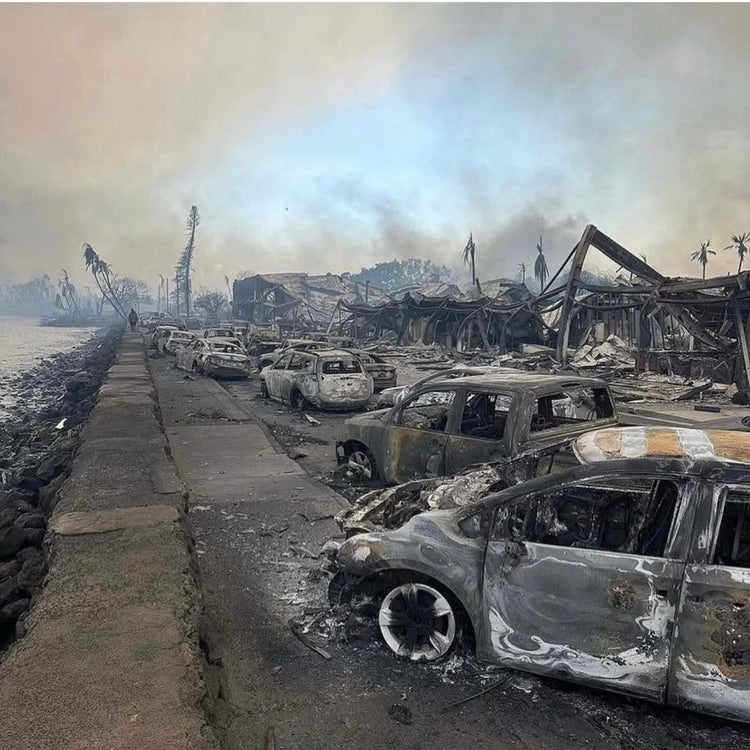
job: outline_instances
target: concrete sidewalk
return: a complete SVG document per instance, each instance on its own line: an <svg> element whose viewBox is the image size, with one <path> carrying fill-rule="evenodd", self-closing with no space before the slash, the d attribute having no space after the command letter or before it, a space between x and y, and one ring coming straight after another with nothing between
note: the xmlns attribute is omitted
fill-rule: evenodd
<svg viewBox="0 0 750 750"><path fill-rule="evenodd" d="M184 489L165 450L165 438L156 415L155 396L140 336L125 334L117 360L100 391L98 402L82 435L83 441L50 523L51 565L45 588L28 621L28 634L12 648L0 667L0 747L16 750L86 749L149 750L207 750L215 745L200 705L205 695L197 633L199 595L194 583L184 530Z"/></svg>
<svg viewBox="0 0 750 750"><path fill-rule="evenodd" d="M214 669L215 721L226 750L264 747L267 727L274 726L278 745L289 750L329 750L359 745L333 735L339 730L320 705L324 685L344 678L339 668L306 648L291 632L287 621L302 614L301 602L321 613L329 610L317 554L326 540L341 533L331 518L349 502L310 475L276 445L249 410L211 378L189 378L167 360L150 361L171 452L180 475L190 491L188 525L196 544L205 614L202 634Z"/></svg>

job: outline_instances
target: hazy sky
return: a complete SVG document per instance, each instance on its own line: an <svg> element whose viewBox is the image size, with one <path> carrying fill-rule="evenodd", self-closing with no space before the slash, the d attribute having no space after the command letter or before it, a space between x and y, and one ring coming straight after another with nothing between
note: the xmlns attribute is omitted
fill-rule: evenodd
<svg viewBox="0 0 750 750"><path fill-rule="evenodd" d="M750 230L749 5L544 5L84 4L0 5L0 282L23 280L44 270L55 278L62 266L82 279L81 243L89 241L119 274L141 277L151 284L172 269L185 240L185 221L193 202L202 216L195 259L197 283L215 286L243 271L354 271L379 260L417 256L455 266L470 230L475 235L479 278L516 274L521 260L532 266L540 232L553 271L590 221L667 274L701 274L688 255L708 238L717 250L708 274L737 269L734 253L720 250L734 233Z"/></svg>

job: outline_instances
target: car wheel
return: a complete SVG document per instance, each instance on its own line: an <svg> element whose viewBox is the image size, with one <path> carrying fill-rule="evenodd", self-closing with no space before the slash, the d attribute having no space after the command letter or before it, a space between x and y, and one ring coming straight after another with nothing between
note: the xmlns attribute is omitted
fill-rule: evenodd
<svg viewBox="0 0 750 750"><path fill-rule="evenodd" d="M369 480L378 479L378 472L375 460L369 450L366 449L362 450L355 450L349 456L347 466L356 475Z"/></svg>
<svg viewBox="0 0 750 750"><path fill-rule="evenodd" d="M267 385L265 380L260 380L260 394L261 398L268 399L270 396Z"/></svg>
<svg viewBox="0 0 750 750"><path fill-rule="evenodd" d="M303 410L306 406L306 402L303 396L299 390L295 388L291 393L290 398L290 403L293 409L298 410Z"/></svg>
<svg viewBox="0 0 750 750"><path fill-rule="evenodd" d="M402 584L390 590L381 603L378 620L381 633L386 643L397 656L414 661L435 661L448 653L456 641L456 614L453 607L445 596L438 590L426 584L413 582Z"/></svg>

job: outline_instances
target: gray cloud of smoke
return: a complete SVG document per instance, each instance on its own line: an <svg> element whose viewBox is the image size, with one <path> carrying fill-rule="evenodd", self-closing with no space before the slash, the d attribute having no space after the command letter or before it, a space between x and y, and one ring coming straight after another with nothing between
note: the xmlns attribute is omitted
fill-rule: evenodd
<svg viewBox="0 0 750 750"><path fill-rule="evenodd" d="M469 229L477 239L481 276L516 275L521 259L532 265L539 233L544 235L552 271L590 221L667 273L696 274L701 270L687 258L703 239L721 248L733 233L750 229L746 81L748 8L743 5L336 5L0 5L0 282L65 267L82 270L80 244L90 241L119 273L151 279L171 268L184 242L183 229L189 206L197 202L203 217L196 260L197 275L212 283L239 270L355 271L375 261L416 255L456 266ZM306 205L284 237L243 225L211 190L211 175L233 159L236 147L255 142L259 161L273 165L273 132L293 131L299 121L359 94L386 96L400 87L422 94L422 115L432 118L439 137L433 162L465 213L425 227L393 194L365 186L362 179L319 179L320 195ZM474 139L495 149L485 122L513 123L515 111L526 113L514 137L538 143L542 157L524 173L495 174L470 147ZM737 267L731 252L721 253L712 261L714 274Z"/></svg>

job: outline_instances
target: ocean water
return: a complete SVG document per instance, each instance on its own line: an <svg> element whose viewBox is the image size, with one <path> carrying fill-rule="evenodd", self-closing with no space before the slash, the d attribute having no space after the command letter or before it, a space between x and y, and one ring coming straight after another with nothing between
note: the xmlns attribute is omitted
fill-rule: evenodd
<svg viewBox="0 0 750 750"><path fill-rule="evenodd" d="M39 325L40 318L30 316L0 315L0 419L5 408L13 402L13 395L9 385L12 377L35 366L40 360L58 352L68 352L93 336L97 329L92 327L78 327L66 328L44 327Z"/></svg>

